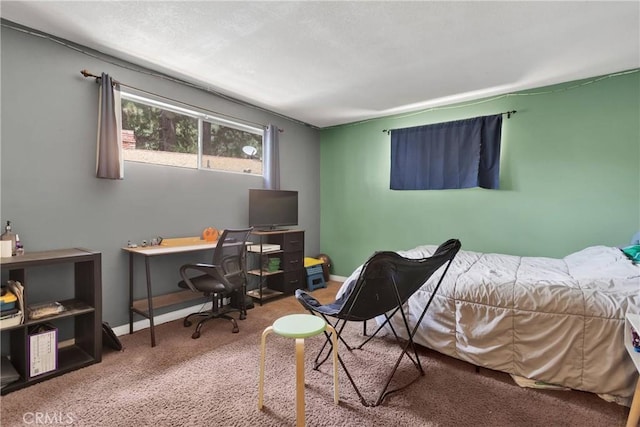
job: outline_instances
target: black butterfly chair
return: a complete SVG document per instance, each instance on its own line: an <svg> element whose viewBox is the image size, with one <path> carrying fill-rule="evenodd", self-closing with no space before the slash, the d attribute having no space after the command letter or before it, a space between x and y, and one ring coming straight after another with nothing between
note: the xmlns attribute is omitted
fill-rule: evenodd
<svg viewBox="0 0 640 427"><path fill-rule="evenodd" d="M205 322L212 319L221 318L229 320L233 326L232 332L236 334L239 330L236 320L228 314L234 312L240 312L239 319L243 321L246 317L246 304L245 300L246 286L245 259L245 244L253 228L246 229L224 230L219 238L214 252L212 264L185 264L180 269L180 274L183 280L178 285L179 287L202 293L212 298L212 310L193 313L184 318L184 327L192 325L190 318L194 316L203 317L199 322L192 336L193 340L199 338L202 327ZM240 302L239 307L223 306L223 299L230 296L236 296ZM191 277L186 273L195 271L202 274Z"/></svg>
<svg viewBox="0 0 640 427"><path fill-rule="evenodd" d="M347 285L344 293L333 303L322 305L309 294L301 290L296 290L296 297L303 306L313 314L321 316L336 329L339 338L346 346L349 351L353 349L341 336L347 321L366 321L381 315L385 315L385 320L372 335L356 348L360 349L387 324L395 337L402 347L402 351L387 379L386 383L375 403L370 403L365 400L340 356L339 361L364 406L378 406L388 394L405 388L424 374L413 338L451 263L462 246L458 239L451 239L439 246L431 257L420 259L411 259L403 257L395 252L386 251L375 253L363 266L358 278ZM444 265L446 265L429 299L415 325L411 329L402 306L434 273ZM412 361L419 373L417 377L402 387L386 391L402 359L406 355ZM407 340L403 345L390 320L398 311L401 315L406 330ZM327 359L331 349L331 342L326 332L327 340L316 357L314 369L318 369ZM328 351L321 361L324 350L328 347ZM336 319L333 324L328 318Z"/></svg>

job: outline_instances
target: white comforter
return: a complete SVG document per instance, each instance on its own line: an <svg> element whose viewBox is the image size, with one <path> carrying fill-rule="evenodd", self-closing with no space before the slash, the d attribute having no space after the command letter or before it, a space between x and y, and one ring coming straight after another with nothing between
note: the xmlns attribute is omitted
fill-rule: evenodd
<svg viewBox="0 0 640 427"><path fill-rule="evenodd" d="M575 389L613 396L628 397L632 395L638 374L624 347L624 318L626 311L640 313L640 266L632 264L618 248L593 246L560 259L515 256L464 251L459 252L432 303L415 337L417 343L476 365ZM405 309L414 323L422 311L440 274L436 273L409 301ZM429 245L398 253L406 257L419 258L430 256L437 246ZM361 266L344 283L357 278Z"/></svg>

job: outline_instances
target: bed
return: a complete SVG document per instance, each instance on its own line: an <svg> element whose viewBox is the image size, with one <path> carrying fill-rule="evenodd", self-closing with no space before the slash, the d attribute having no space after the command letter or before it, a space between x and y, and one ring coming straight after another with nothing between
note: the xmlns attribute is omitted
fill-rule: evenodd
<svg viewBox="0 0 640 427"><path fill-rule="evenodd" d="M478 366L506 372L517 378L525 378L573 389L596 393L606 399L625 403L633 395L637 372L625 349L623 339L624 318L627 311L640 313L640 265L635 264L617 247L593 246L561 258L525 257L461 250L454 261L418 330L414 339L419 344ZM421 312L439 275L437 273L411 297L404 309L414 321ZM431 256L437 246L426 245L398 253L411 259ZM359 275L360 267L345 280L346 285ZM392 322L402 321L397 316Z"/></svg>

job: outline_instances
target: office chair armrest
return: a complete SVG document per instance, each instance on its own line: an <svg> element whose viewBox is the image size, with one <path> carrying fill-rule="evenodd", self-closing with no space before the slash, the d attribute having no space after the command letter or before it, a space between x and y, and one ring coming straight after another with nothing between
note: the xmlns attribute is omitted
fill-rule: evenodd
<svg viewBox="0 0 640 427"><path fill-rule="evenodd" d="M196 264L186 264L180 267L180 274L183 279L187 280L189 276L185 275L188 270L193 270L198 271L202 273L214 276L218 271L221 267L215 265L202 263L198 263Z"/></svg>
<svg viewBox="0 0 640 427"><path fill-rule="evenodd" d="M194 264L186 264L182 266L181 266L180 270L182 275L182 271L189 269L193 269L201 271L205 273L207 273L209 269L212 269L221 268L220 266L211 264L203 263L198 263Z"/></svg>
<svg viewBox="0 0 640 427"><path fill-rule="evenodd" d="M229 293L237 288L231 283L230 283L224 275L223 269L219 266L211 264L198 263L196 264L187 264L180 267L180 275L190 289L195 292L200 292L193 284L187 274L187 271L194 270L205 274L212 277L215 280L219 282L225 287Z"/></svg>

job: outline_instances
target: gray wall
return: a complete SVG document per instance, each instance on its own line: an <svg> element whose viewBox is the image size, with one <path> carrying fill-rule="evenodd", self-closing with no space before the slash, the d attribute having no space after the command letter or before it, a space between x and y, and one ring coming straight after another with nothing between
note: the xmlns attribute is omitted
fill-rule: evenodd
<svg viewBox="0 0 640 427"><path fill-rule="evenodd" d="M125 179L120 181L95 179L97 108L98 87L92 80L83 78L79 70L86 69L95 74L106 72L119 81L161 95L252 122L272 123L285 130L280 135L281 188L299 191L299 228L305 230L305 254L312 255L319 253L320 199L319 131L258 109L244 106L187 86L128 69L118 64L127 64L112 58L98 59L55 42L3 26L1 36L1 194L0 217L2 221L11 220L27 251L35 251L69 247L84 247L102 253L103 319L116 326L128 323L128 256L121 248L129 240L137 242L157 236L170 237L199 235L206 226L213 226L220 229L247 226L248 188L262 188L261 177L125 162ZM155 292L159 294L177 290L178 268L182 263L197 260L205 256L191 254L152 259ZM64 278L48 277L49 286L71 286ZM142 263L137 263L138 296L142 296Z"/></svg>

